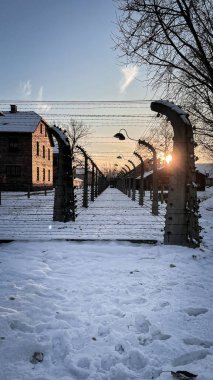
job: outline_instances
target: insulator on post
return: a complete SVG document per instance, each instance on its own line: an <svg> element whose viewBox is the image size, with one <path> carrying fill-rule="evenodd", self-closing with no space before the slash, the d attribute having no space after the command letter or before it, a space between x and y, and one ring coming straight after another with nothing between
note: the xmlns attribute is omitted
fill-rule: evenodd
<svg viewBox="0 0 213 380"><path fill-rule="evenodd" d="M199 244L197 240L194 238L192 238L191 241L196 245L198 245Z"/></svg>
<svg viewBox="0 0 213 380"><path fill-rule="evenodd" d="M194 182L192 182L192 184L193 188L197 188L199 186Z"/></svg>

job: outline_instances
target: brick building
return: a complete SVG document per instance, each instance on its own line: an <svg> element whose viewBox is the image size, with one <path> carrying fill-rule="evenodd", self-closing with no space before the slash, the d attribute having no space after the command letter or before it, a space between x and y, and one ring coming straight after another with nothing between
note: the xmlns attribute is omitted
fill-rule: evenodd
<svg viewBox="0 0 213 380"><path fill-rule="evenodd" d="M11 105L11 111L0 112L0 190L13 191L25 191L29 189L34 190L53 187L53 155L52 150L53 144L53 140L51 136L48 132L48 124L36 113L32 111L23 112L17 110L17 105Z"/></svg>

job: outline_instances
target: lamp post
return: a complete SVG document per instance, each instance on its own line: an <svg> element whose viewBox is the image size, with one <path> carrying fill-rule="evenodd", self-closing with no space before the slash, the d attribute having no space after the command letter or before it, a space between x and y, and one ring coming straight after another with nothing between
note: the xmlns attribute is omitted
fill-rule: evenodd
<svg viewBox="0 0 213 380"><path fill-rule="evenodd" d="M152 214L154 215L158 215L158 188L157 169L157 156L155 148L150 144L144 140L142 140L138 139L138 140L130 138L126 130L127 129L120 129L120 131L114 135L114 137L119 139L120 140L125 140L125 137L123 133L120 132L123 131L125 132L128 139L135 141L140 145L142 145L146 147L152 152L153 156L153 190L152 209Z"/></svg>
<svg viewBox="0 0 213 380"><path fill-rule="evenodd" d="M138 159L139 157L139 159L141 163L141 173L140 178L139 195L139 205L143 206L144 200L144 177L143 179L144 175L144 163L143 159L140 154L134 151L133 155L134 154Z"/></svg>

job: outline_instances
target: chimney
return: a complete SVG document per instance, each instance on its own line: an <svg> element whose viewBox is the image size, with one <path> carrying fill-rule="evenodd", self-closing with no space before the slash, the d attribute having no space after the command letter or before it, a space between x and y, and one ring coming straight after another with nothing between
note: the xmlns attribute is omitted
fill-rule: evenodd
<svg viewBox="0 0 213 380"><path fill-rule="evenodd" d="M11 105L10 106L11 109L10 110L11 113L16 113L17 111L17 105L13 104Z"/></svg>

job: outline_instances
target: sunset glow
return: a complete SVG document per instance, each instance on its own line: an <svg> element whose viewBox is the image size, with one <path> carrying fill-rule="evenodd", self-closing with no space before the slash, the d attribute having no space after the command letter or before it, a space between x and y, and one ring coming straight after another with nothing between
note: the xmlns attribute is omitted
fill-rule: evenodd
<svg viewBox="0 0 213 380"><path fill-rule="evenodd" d="M172 155L170 154L166 156L165 159L166 163L169 164L170 164L170 163L172 160Z"/></svg>

